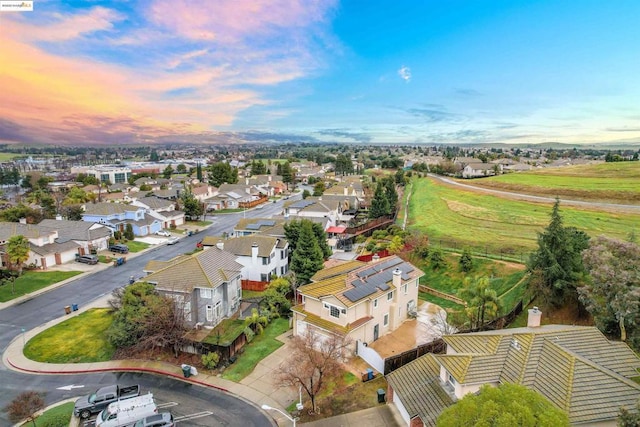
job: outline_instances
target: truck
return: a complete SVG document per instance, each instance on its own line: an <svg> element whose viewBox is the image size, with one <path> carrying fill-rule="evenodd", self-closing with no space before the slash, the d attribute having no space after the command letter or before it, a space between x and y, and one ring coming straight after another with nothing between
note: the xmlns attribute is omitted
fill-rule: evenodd
<svg viewBox="0 0 640 427"><path fill-rule="evenodd" d="M91 415L96 414L106 408L110 404L114 402L139 396L140 392L140 385L134 385L123 387L116 385L112 385L100 388L93 393L82 397L76 400L74 408L74 415L83 419L88 419Z"/></svg>
<svg viewBox="0 0 640 427"><path fill-rule="evenodd" d="M157 414L157 407L153 399L153 395L149 392L148 394L114 402L110 404L98 414L95 424L96 427L131 427L136 422L150 416Z"/></svg>

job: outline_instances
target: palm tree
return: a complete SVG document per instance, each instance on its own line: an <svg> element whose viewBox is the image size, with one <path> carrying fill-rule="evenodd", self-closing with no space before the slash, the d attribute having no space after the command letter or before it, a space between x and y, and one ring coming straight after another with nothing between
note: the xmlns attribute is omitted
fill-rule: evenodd
<svg viewBox="0 0 640 427"><path fill-rule="evenodd" d="M24 235L14 235L7 241L6 250L9 262L16 268L19 277L22 273L23 263L28 260L30 248L29 240Z"/></svg>
<svg viewBox="0 0 640 427"><path fill-rule="evenodd" d="M251 315L245 319L245 325L251 327L255 330L258 335L262 333L269 320L266 316L260 314L257 309L253 308Z"/></svg>
<svg viewBox="0 0 640 427"><path fill-rule="evenodd" d="M459 296L468 303L467 311L470 321L470 325L472 329L481 328L485 323L485 317L490 316L496 316L499 306L499 300L495 290L490 288L489 280L486 276L478 277L477 276L472 279L467 277L464 282L464 287L459 292Z"/></svg>

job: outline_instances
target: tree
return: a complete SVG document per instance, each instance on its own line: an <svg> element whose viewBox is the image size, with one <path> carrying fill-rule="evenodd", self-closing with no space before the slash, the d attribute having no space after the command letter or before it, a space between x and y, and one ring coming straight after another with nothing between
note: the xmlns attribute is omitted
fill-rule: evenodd
<svg viewBox="0 0 640 427"><path fill-rule="evenodd" d="M343 174L341 175L352 174L353 172L353 164L350 158L343 154L338 154L334 164L334 168L336 175Z"/></svg>
<svg viewBox="0 0 640 427"><path fill-rule="evenodd" d="M301 284L305 284L310 282L310 278L318 271L324 267L324 256L313 230L311 221L301 221L299 232L299 237L296 243L296 247L293 251L291 261L291 269L296 275Z"/></svg>
<svg viewBox="0 0 640 427"><path fill-rule="evenodd" d="M224 162L218 162L211 165L208 170L208 176L209 184L218 187L225 183L234 184L238 182L238 172L236 168L231 167L228 163Z"/></svg>
<svg viewBox="0 0 640 427"><path fill-rule="evenodd" d="M10 422L17 423L24 420L32 422L34 427L37 425L35 421L37 417L36 413L45 408L43 394L33 391L26 391L21 393L12 401L9 404L5 409L8 414Z"/></svg>
<svg viewBox="0 0 640 427"><path fill-rule="evenodd" d="M82 188L76 187L70 189L62 203L64 205L73 205L85 203L88 199L87 194Z"/></svg>
<svg viewBox="0 0 640 427"><path fill-rule="evenodd" d="M283 183L287 184L287 190L289 190L289 184L291 184L295 183L295 171L293 170L289 161L288 161L283 164L281 168L281 172Z"/></svg>
<svg viewBox="0 0 640 427"><path fill-rule="evenodd" d="M385 194L384 189L383 183L379 181L376 186L376 187L369 211L368 215L370 219L374 219L389 215L391 211L390 205L388 200Z"/></svg>
<svg viewBox="0 0 640 427"><path fill-rule="evenodd" d="M280 366L276 376L277 383L281 386L297 388L301 386L311 400L311 411L318 412L316 398L325 388L327 383L341 375L342 371L340 360L344 359L351 343L344 336L333 334L326 336L321 336L312 329L308 329L305 333L292 339L291 356Z"/></svg>
<svg viewBox="0 0 640 427"><path fill-rule="evenodd" d="M127 223L125 227L125 230L123 234L126 239L129 240L133 240L135 237L132 225L129 223Z"/></svg>
<svg viewBox="0 0 640 427"><path fill-rule="evenodd" d="M384 187L384 195L388 202L389 206L389 213L395 213L398 201L398 195L395 186L395 181L390 175L382 180Z"/></svg>
<svg viewBox="0 0 640 427"><path fill-rule="evenodd" d="M395 183L403 187L406 183L405 171L401 168L396 171L396 172L394 176Z"/></svg>
<svg viewBox="0 0 640 427"><path fill-rule="evenodd" d="M322 196L325 190L325 187L324 182L320 181L314 185L313 196L319 197L317 196Z"/></svg>
<svg viewBox="0 0 640 427"><path fill-rule="evenodd" d="M185 164L183 163L181 163L177 165L176 172L180 174L184 174L187 173L187 168Z"/></svg>
<svg viewBox="0 0 640 427"><path fill-rule="evenodd" d="M618 427L636 427L640 426L640 400L636 405L636 410L637 411L633 412L624 407L621 406L618 421Z"/></svg>
<svg viewBox="0 0 640 427"><path fill-rule="evenodd" d="M310 223L316 240L323 254L323 259L327 259L332 255L332 251L327 242L327 235L320 223L315 223L307 219L300 220L294 220L284 224L285 237L289 243L290 251L292 252L296 250L299 239L301 225L306 222Z"/></svg>
<svg viewBox="0 0 640 427"><path fill-rule="evenodd" d="M151 162L155 162L159 161L159 157L157 151L155 150L151 150L150 156L150 160Z"/></svg>
<svg viewBox="0 0 640 427"><path fill-rule="evenodd" d="M190 219L196 219L201 216L204 212L204 208L201 202L193 195L192 191L188 190L183 192L181 196L182 206L186 216Z"/></svg>
<svg viewBox="0 0 640 427"><path fill-rule="evenodd" d="M253 160L251 164L251 168L250 172L252 176L259 175L263 175L267 173L266 164L259 160Z"/></svg>
<svg viewBox="0 0 640 427"><path fill-rule="evenodd" d="M302 194L302 198L303 200L307 198L312 195L308 189L305 189Z"/></svg>
<svg viewBox="0 0 640 427"><path fill-rule="evenodd" d="M485 324L485 320L487 316L493 317L497 314L499 307L499 300L496 291L490 288L490 283L488 277L475 277L472 279L467 277L464 282L464 286L459 292L459 297L467 302L466 312L468 317L471 329L481 329Z"/></svg>
<svg viewBox="0 0 640 427"><path fill-rule="evenodd" d="M465 397L443 411L437 420L437 427L497 426L496 427L518 426L523 427L569 427L570 423L567 413L556 407L542 395L521 385L509 383L504 383L496 387L488 385L483 386L478 394L469 393Z"/></svg>
<svg viewBox="0 0 640 427"><path fill-rule="evenodd" d="M18 273L18 276L22 275L23 263L29 259L30 245L29 241L24 235L17 235L10 237L6 245L5 250L8 257L8 260Z"/></svg>
<svg viewBox="0 0 640 427"><path fill-rule="evenodd" d="M473 268L474 264L472 256L470 251L469 248L465 248L463 251L459 260L459 267L460 271L467 273L471 271Z"/></svg>
<svg viewBox="0 0 640 427"><path fill-rule="evenodd" d="M203 177L202 166L200 163L197 163L196 168L196 177L200 183L201 182L203 181Z"/></svg>
<svg viewBox="0 0 640 427"><path fill-rule="evenodd" d="M580 252L587 248L589 237L583 232L571 227L564 227L561 215L559 210L560 200L556 199L551 215L551 220L545 231L538 234L538 249L531 255L526 267L532 275L532 283L541 298L552 305L558 307L566 303L578 303L576 288L584 277L585 271Z"/></svg>
<svg viewBox="0 0 640 427"><path fill-rule="evenodd" d="M250 316L245 318L245 326L250 327L259 335L263 332L269 321L268 317L262 314L255 308L253 308Z"/></svg>
<svg viewBox="0 0 640 427"><path fill-rule="evenodd" d="M171 165L168 165L163 171L163 177L167 179L171 178L171 177L174 172L174 171Z"/></svg>
<svg viewBox="0 0 640 427"><path fill-rule="evenodd" d="M62 207L60 212L62 216L66 217L67 220L74 221L82 221L82 215L84 211L81 205L69 205Z"/></svg>
<svg viewBox="0 0 640 427"><path fill-rule="evenodd" d="M590 241L589 246L583 253L584 264L590 275L590 279L583 286L578 288L579 298L593 317L599 329L608 334L619 334L622 341L626 341L628 336L635 341L636 347L640 346L640 272L640 246L631 242L626 242L603 236L600 236Z"/></svg>

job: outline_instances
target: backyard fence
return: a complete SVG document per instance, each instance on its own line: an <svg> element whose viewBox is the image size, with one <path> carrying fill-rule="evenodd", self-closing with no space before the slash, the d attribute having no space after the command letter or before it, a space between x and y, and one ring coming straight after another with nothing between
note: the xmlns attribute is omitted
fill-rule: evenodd
<svg viewBox="0 0 640 427"><path fill-rule="evenodd" d="M431 294L436 296L453 302L460 305L465 306L468 304L460 298L454 296L437 290L424 285L419 285L419 291Z"/></svg>
<svg viewBox="0 0 640 427"><path fill-rule="evenodd" d="M423 355L430 353L437 354L443 354L446 350L446 345L442 339L438 339L427 344L421 345L397 355L389 357L384 360L384 374L386 375Z"/></svg>

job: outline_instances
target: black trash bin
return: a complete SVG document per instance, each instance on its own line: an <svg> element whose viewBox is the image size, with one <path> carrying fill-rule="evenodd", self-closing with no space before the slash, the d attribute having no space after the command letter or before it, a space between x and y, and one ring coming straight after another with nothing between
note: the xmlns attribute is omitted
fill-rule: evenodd
<svg viewBox="0 0 640 427"><path fill-rule="evenodd" d="M186 364L183 364L181 367L185 378L189 378L191 375L191 366Z"/></svg>
<svg viewBox="0 0 640 427"><path fill-rule="evenodd" d="M377 393L378 403L385 403L385 390L381 388L377 390Z"/></svg>

